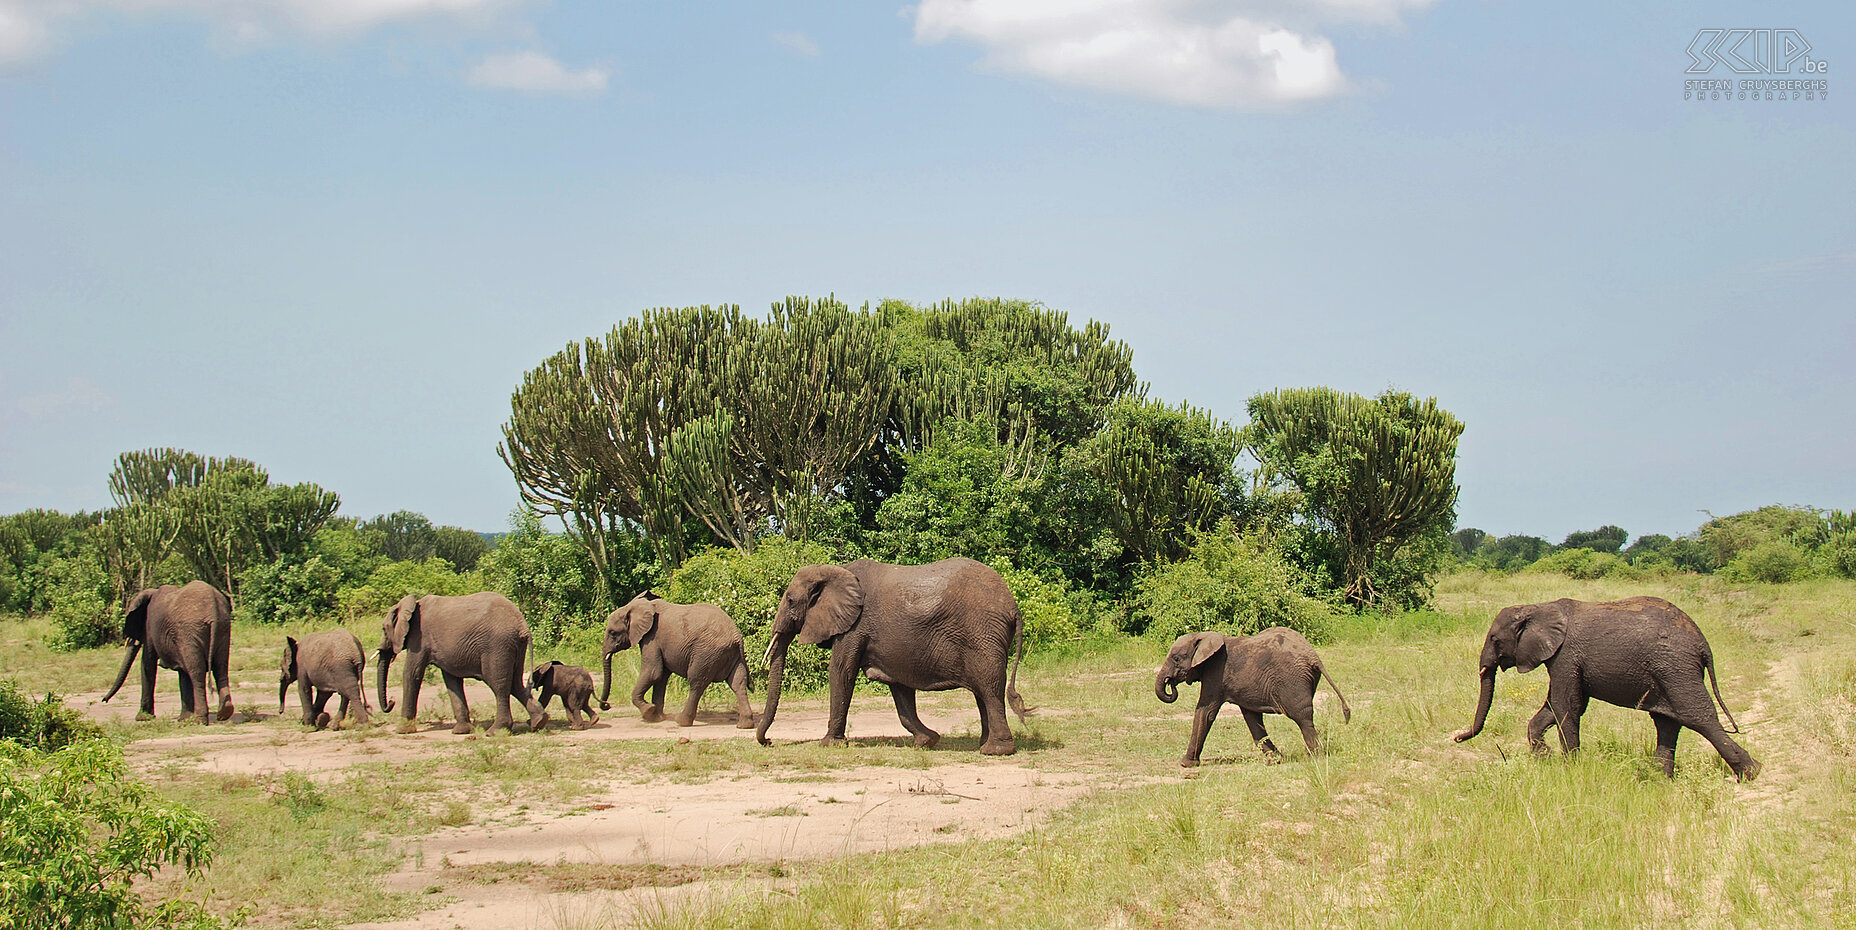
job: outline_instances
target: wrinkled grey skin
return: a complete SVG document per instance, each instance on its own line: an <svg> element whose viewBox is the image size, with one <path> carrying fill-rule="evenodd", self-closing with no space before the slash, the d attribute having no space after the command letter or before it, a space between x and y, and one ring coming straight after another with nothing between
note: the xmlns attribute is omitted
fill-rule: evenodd
<svg viewBox="0 0 1856 930"><path fill-rule="evenodd" d="M136 655L141 652L141 699L138 719L153 718L156 667L178 671L183 716L193 715L202 725L208 722L206 680L209 673L213 676L219 702L218 720L228 720L234 711L228 676L231 610L227 597L208 583L196 580L182 586L167 585L139 592L126 605L123 631L127 649L118 677L103 700L108 702L123 685Z"/></svg>
<svg viewBox="0 0 1856 930"><path fill-rule="evenodd" d="M435 665L442 673L455 718L453 733L466 734L473 731L463 683L469 677L486 682L495 698L495 718L491 728L514 732L509 700L512 696L528 710L530 731L541 729L548 717L529 690L524 674L531 635L520 609L500 593L482 592L458 597L430 595L416 600L406 596L383 619L383 640L377 659L377 688L383 711L392 712L396 705L386 695L387 674L394 657L404 653L401 732L414 730L418 696L427 665Z"/></svg>
<svg viewBox="0 0 1856 930"><path fill-rule="evenodd" d="M1564 599L1546 603L1512 606L1499 611L1487 635L1480 659L1481 689L1473 724L1453 736L1458 743L1478 735L1486 722L1498 669L1514 668L1522 674L1544 664L1549 674L1548 698L1529 723L1527 739L1535 752L1545 752L1545 729L1557 725L1563 752L1578 750L1580 719L1590 698L1649 712L1657 729L1657 756L1666 775L1673 777L1676 740L1684 726L1708 739L1741 782L1755 778L1762 765L1727 734L1714 710L1721 697L1714 679L1712 700L1702 677L1716 678L1712 651L1697 625L1681 609L1657 597L1635 597L1619 601L1595 603Z"/></svg>
<svg viewBox="0 0 1856 930"><path fill-rule="evenodd" d="M1184 767L1198 767L1207 735L1223 704L1238 705L1251 735L1270 762L1280 759L1280 754L1266 733L1261 714L1282 713L1298 725L1311 755L1320 751L1320 740L1313 724L1314 695L1324 675L1342 705L1343 721L1350 721L1350 707L1309 642L1299 633L1286 627L1271 627L1251 636L1230 636L1212 631L1184 634L1175 641L1156 675L1155 694L1164 703L1177 701L1179 683L1199 683L1201 688L1188 747L1179 764Z"/></svg>
<svg viewBox="0 0 1856 930"><path fill-rule="evenodd" d="M334 722L338 730L353 708L355 725L367 725L370 709L365 698L363 683L365 656L360 640L347 629L304 635L301 639L287 636L280 663L279 715L285 714L288 688L294 681L298 686L303 723L320 729ZM335 694L341 698L338 711L333 717L324 710L329 700Z"/></svg>
<svg viewBox="0 0 1856 930"><path fill-rule="evenodd" d="M593 676L586 668L565 665L558 661L552 661L537 666L529 676L530 689L538 695L538 700L544 712L553 697L559 695L569 717L570 726L577 730L586 728L597 722L598 716L590 706L594 688Z"/></svg>
<svg viewBox="0 0 1856 930"><path fill-rule="evenodd" d="M800 568L784 593L775 618L767 654L770 667L767 699L756 736L762 744L777 712L788 648L793 641L829 648L830 717L823 745L844 743L849 701L857 673L890 686L899 718L920 747L933 748L940 736L921 722L916 711L915 692L966 689L974 693L982 724L981 753L1004 756L1016 750L1006 715L1007 701L1022 723L1027 712L1015 686L1017 661L1009 661L1016 641L1018 661L1023 656L1022 619L1016 602L1001 576L991 567L963 557L917 566L899 566L861 559L842 565L813 565Z"/></svg>
<svg viewBox="0 0 1856 930"><path fill-rule="evenodd" d="M743 637L735 623L720 607L712 604L677 605L647 591L608 615L602 649L604 671L599 707L607 710L612 683L612 655L637 645L641 652L640 669L630 698L646 723L662 721L667 682L672 674L686 678L689 684L689 697L676 718L678 726L692 726L702 695L711 683L726 681L737 697L737 728L752 729L756 722L747 695L752 680L745 658ZM649 704L644 699L646 690L653 692Z"/></svg>

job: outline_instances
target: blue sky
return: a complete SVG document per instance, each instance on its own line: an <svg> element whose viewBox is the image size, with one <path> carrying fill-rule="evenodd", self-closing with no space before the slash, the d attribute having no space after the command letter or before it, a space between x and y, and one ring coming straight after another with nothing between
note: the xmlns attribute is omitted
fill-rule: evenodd
<svg viewBox="0 0 1856 930"><path fill-rule="evenodd" d="M1856 183L1856 124L1843 100L1684 102L1690 44L1700 29L1796 29L1831 88L1855 62L1856 9L1843 3L1568 5L1468 0L1076 0L926 0L914 6L859 3L585 4L467 0L0 0L0 511L106 507L105 477L118 451L166 445L257 460L283 481L313 480L342 494L348 515L414 508L443 523L499 530L518 493L493 451L520 375L554 351L648 307L735 302L754 312L789 293L927 302L978 295L1029 298L1112 326L1158 397L1189 400L1238 421L1252 393L1308 383L1433 395L1469 424L1461 445L1462 524L1552 537L1605 523L1677 535L1716 515L1774 503L1856 508Z"/></svg>

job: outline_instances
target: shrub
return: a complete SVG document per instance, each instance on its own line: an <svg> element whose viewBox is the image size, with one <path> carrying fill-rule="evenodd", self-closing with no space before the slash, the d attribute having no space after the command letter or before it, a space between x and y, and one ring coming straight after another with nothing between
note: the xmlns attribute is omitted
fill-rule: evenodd
<svg viewBox="0 0 1856 930"><path fill-rule="evenodd" d="M350 619L383 614L404 596L422 597L429 594L459 596L485 590L487 586L482 575L474 572L456 573L445 559L433 558L420 561L389 562L377 568L369 575L365 584L340 591L338 601L341 612Z"/></svg>
<svg viewBox="0 0 1856 930"><path fill-rule="evenodd" d="M1552 547L1545 539L1526 535L1510 535L1483 542L1471 562L1481 567L1504 571L1516 571L1542 558Z"/></svg>
<svg viewBox="0 0 1856 930"><path fill-rule="evenodd" d="M93 648L119 642L122 634L117 615L110 602L110 579L93 551L87 551L68 557L47 559L41 562L49 601L49 614L54 632L48 636L48 645L59 651Z"/></svg>
<svg viewBox="0 0 1856 930"><path fill-rule="evenodd" d="M583 545L569 535L548 532L535 514L518 510L512 517L512 529L480 563L484 581L518 605L526 617L536 645L554 645L571 630L600 625L610 607L599 575Z"/></svg>
<svg viewBox="0 0 1856 930"><path fill-rule="evenodd" d="M1332 609L1327 602L1303 594L1304 582L1299 573L1274 551L1234 534L1227 524L1201 537L1184 560L1152 568L1136 580L1129 618L1133 632L1143 632L1156 638L1169 639L1188 632L1213 629L1232 634L1249 634L1274 625L1291 627L1316 642L1323 638Z"/></svg>
<svg viewBox="0 0 1856 930"><path fill-rule="evenodd" d="M1026 648L1030 649L1078 639L1094 631L1087 625L1088 621L1075 609L1074 594L1067 583L1060 578L1047 578L1029 570L1019 569L1002 560L992 566L998 570L1012 592L1021 614Z"/></svg>
<svg viewBox="0 0 1856 930"><path fill-rule="evenodd" d="M341 571L316 555L305 559L289 558L250 567L240 574L240 597L236 609L236 618L243 622L278 623L327 615L335 610L342 581Z"/></svg>
<svg viewBox="0 0 1856 930"><path fill-rule="evenodd" d="M0 738L30 748L45 751L54 751L84 739L102 736L102 729L74 709L65 707L57 697L49 694L42 700L35 700L19 691L15 681L0 679Z"/></svg>
<svg viewBox="0 0 1856 930"><path fill-rule="evenodd" d="M1706 570L1721 570L1744 553L1767 543L1786 542L1802 548L1811 548L1823 542L1826 534L1825 520L1816 509L1770 505L1755 510L1709 520L1696 532L1707 558Z"/></svg>
<svg viewBox="0 0 1856 930"><path fill-rule="evenodd" d="M1568 535L1560 545L1560 549L1586 549L1604 553L1617 554L1622 548L1629 535L1627 531L1615 525L1606 525L1594 530L1577 531Z"/></svg>
<svg viewBox="0 0 1856 930"><path fill-rule="evenodd" d="M1588 580L1609 577L1636 577L1635 570L1618 555L1584 548L1569 548L1545 556L1528 567L1530 571L1559 573L1577 579Z"/></svg>
<svg viewBox="0 0 1856 930"><path fill-rule="evenodd" d="M671 575L660 593L675 604L714 603L726 611L743 631L751 667L759 662L770 638L770 627L783 592L800 566L832 562L832 551L824 545L771 536L759 541L750 555L730 548L711 548L685 560ZM798 645L788 651L785 689L816 689L825 687L829 650ZM754 676L764 680L764 668Z"/></svg>
<svg viewBox="0 0 1856 930"><path fill-rule="evenodd" d="M228 926L192 903L174 901L150 905L130 885L169 865L197 875L211 858L212 821L188 807L159 800L147 787L129 778L119 747L104 739L84 739L52 752L41 752L0 740L0 926L22 930L65 930L69 928L207 928Z"/></svg>
<svg viewBox="0 0 1856 930"><path fill-rule="evenodd" d="M1720 571L1722 577L1737 584L1753 582L1775 584L1798 580L1810 575L1810 562L1808 554L1800 548L1788 542L1774 540L1757 544L1741 552Z"/></svg>

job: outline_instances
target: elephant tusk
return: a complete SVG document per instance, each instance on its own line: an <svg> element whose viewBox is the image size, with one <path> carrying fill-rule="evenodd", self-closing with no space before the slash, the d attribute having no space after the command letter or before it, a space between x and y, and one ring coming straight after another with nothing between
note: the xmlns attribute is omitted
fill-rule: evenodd
<svg viewBox="0 0 1856 930"><path fill-rule="evenodd" d="M774 641L770 638L763 655L763 659L762 663L764 667L770 665L772 656L774 649Z"/></svg>

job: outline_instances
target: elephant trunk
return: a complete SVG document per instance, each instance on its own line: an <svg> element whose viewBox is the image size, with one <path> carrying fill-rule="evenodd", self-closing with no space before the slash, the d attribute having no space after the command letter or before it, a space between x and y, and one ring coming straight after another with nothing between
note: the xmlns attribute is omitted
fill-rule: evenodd
<svg viewBox="0 0 1856 930"><path fill-rule="evenodd" d="M1479 700L1473 723L1468 729L1459 732L1454 735L1454 741L1461 742L1472 738L1482 731L1491 705L1495 685L1496 667L1491 664L1482 668Z"/></svg>
<svg viewBox="0 0 1856 930"><path fill-rule="evenodd" d="M279 697L279 716L285 715L286 710L286 699L289 686L292 682L287 678L280 678Z"/></svg>
<svg viewBox="0 0 1856 930"><path fill-rule="evenodd" d="M388 671L394 657L393 653L383 647L377 654L377 693L383 713L391 713L397 704L389 697L387 689Z"/></svg>
<svg viewBox="0 0 1856 930"><path fill-rule="evenodd" d="M1163 673L1156 678L1155 694L1160 701L1169 704L1175 703L1178 698L1178 691L1177 684L1169 679Z"/></svg>
<svg viewBox="0 0 1856 930"><path fill-rule="evenodd" d="M123 685L134 661L142 646L139 640L130 639L127 644L124 659L114 684L102 699L105 703L112 699Z"/></svg>
<svg viewBox="0 0 1856 930"><path fill-rule="evenodd" d="M603 659L603 683L599 698L600 710L610 710L609 698L611 690L613 674L612 670L613 652L605 652Z"/></svg>
<svg viewBox="0 0 1856 930"><path fill-rule="evenodd" d="M766 657L769 663L766 703L757 725L756 738L763 745L769 745L770 741L766 735L775 718L782 692L784 671L788 649L794 633L776 633L770 641Z"/></svg>

